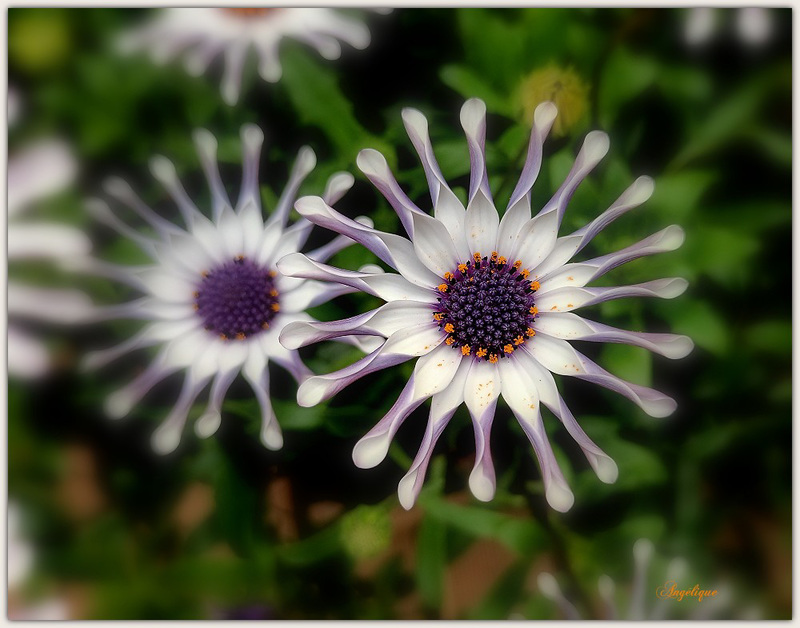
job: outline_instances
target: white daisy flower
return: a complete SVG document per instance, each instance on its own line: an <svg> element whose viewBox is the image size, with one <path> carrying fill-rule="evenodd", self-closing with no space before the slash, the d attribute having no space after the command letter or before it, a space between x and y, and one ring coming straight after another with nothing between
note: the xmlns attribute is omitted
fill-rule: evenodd
<svg viewBox="0 0 800 628"><path fill-rule="evenodd" d="M243 66L250 48L254 49L258 58L258 72L265 81L273 83L280 79L282 71L279 55L279 44L283 38L292 38L312 46L326 59L333 60L341 56L340 40L361 51L370 44L370 32L364 24L329 8L300 8L294 7L272 8L207 8L178 8L164 9L152 21L126 34L120 41L120 50L125 53L147 51L156 63L165 63L182 54L186 71L193 75L203 74L214 58L221 54L225 57L221 87L222 96L226 103L233 106L238 100L241 86Z"/></svg>
<svg viewBox="0 0 800 628"><path fill-rule="evenodd" d="M552 374L572 376L604 386L632 400L649 414L660 418L674 412L676 402L659 392L616 378L573 348L568 340L629 343L676 359L687 355L693 342L682 336L624 331L577 316L573 310L617 298L640 296L674 298L686 290L686 280L674 278L621 287L584 287L620 264L645 255L677 249L685 237L679 226L671 226L621 251L578 263L568 263L604 226L648 199L654 187L651 178L640 177L606 212L573 234L556 237L564 212L575 189L606 153L610 142L604 132L589 133L574 165L555 195L533 219L530 214L530 193L541 164L543 142L557 114L554 104L545 102L536 109L526 164L501 221L489 190L484 153L486 108L481 100L469 99L460 111L469 146L471 174L466 210L445 182L433 153L424 116L413 108L403 110L404 124L425 169L434 208L433 218L417 207L401 190L381 153L368 149L358 154L357 165L394 207L410 239L364 227L336 212L322 198L304 197L295 204L299 212L313 222L346 235L367 247L399 273L342 271L299 254L286 256L277 266L286 275L338 282L384 299L386 305L350 319L327 323L298 323L286 327L280 339L290 349L343 334L363 334L387 339L378 349L344 370L307 379L298 391L299 404L306 406L321 402L367 374L418 357L413 375L390 412L357 444L352 455L359 468L374 467L385 457L391 440L404 419L428 397L432 397L430 417L421 448L398 490L401 505L409 509L417 499L436 440L459 405L465 403L472 417L476 441L476 460L468 483L475 497L486 502L494 496L495 476L488 439L499 396L503 396L531 442L539 460L548 502L558 511L568 510L574 498L557 464L543 428L539 404L549 407L579 444L601 481L612 483L617 478L617 465L586 436L558 393Z"/></svg>
<svg viewBox="0 0 800 628"><path fill-rule="evenodd" d="M66 144L59 140L41 140L12 155L8 164L8 260L11 265L29 264L35 260L46 260L64 266L88 255L91 247L89 239L79 229L56 223L21 218L23 214L35 207L37 203L67 188L74 181L77 171L76 160ZM45 344L25 329L29 323L77 323L91 312L91 303L86 295L75 290L49 288L8 280L8 368L11 375L22 378L33 378L43 376L51 367L51 359Z"/></svg>
<svg viewBox="0 0 800 628"><path fill-rule="evenodd" d="M296 352L285 349L278 343L278 334L289 321L314 321L303 310L355 289L334 284L288 278L276 271L275 263L281 256L300 250L314 225L303 219L287 227L287 220L299 186L316 164L315 153L308 147L301 148L280 201L266 223L262 215L258 173L263 134L254 124L242 127L243 176L237 205L230 203L216 163L217 143L213 135L203 129L194 133L195 144L211 193L211 220L193 204L179 181L173 164L161 155L151 159L151 173L162 183L179 209L186 227L178 227L149 208L124 181L114 178L105 183L106 192L133 210L155 230L152 238L127 227L100 199L91 201L90 210L98 219L135 242L154 262L144 267L124 267L95 260L89 270L123 281L143 292L145 297L98 312L97 318L131 318L151 321L137 335L115 347L87 356L87 366L96 368L137 349L155 345L161 348L150 366L129 385L108 397L105 410L113 417L123 417L152 386L176 371L185 371L184 384L173 410L153 435L153 449L164 454L176 449L190 408L204 387L211 381L209 402L194 426L199 437L209 437L219 427L224 394L240 371L257 397L262 413L261 440L266 447L279 450L283 440L270 403L268 362L274 362L289 371L299 383L310 373ZM323 198L332 203L339 199L353 183L352 175L340 172L330 178ZM308 255L321 262L353 242L342 235Z"/></svg>
<svg viewBox="0 0 800 628"><path fill-rule="evenodd" d="M736 613L735 619L759 620L762 616L761 609L754 605L744 606L739 602L732 586L724 581L711 586L703 586L687 583L686 579L689 574L689 564L683 557L672 558L667 565L665 574L656 583L647 577L655 551L652 541L640 537L633 545L634 570L632 580L629 585L619 586L605 573L598 579L597 590L602 601L602 620L612 620L659 621L680 618L676 615L690 607L684 618L699 621L719 618L724 614ZM573 620L582 619L581 613L563 592L556 578L550 572L541 572L537 577L538 590L547 598L554 602L565 619ZM617 602L617 590L625 591L629 597L627 608L622 612ZM678 590L688 592L682 597L674 592ZM653 604L648 601L657 598Z"/></svg>

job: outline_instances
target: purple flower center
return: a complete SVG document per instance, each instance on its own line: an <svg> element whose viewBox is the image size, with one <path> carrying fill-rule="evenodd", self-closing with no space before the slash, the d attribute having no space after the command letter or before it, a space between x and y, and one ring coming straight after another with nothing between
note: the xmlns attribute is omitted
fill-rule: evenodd
<svg viewBox="0 0 800 628"><path fill-rule="evenodd" d="M280 308L274 278L276 273L241 256L204 274L195 294L195 309L202 320L206 329L219 335L223 340L232 339L241 340L269 328L270 323Z"/></svg>
<svg viewBox="0 0 800 628"><path fill-rule="evenodd" d="M506 357L534 335L533 322L538 311L534 303L534 294L539 287L539 283L528 279L529 272L525 269L520 270L521 262L510 263L494 251L490 257L481 257L479 253L474 254L473 259L459 265L455 272L445 274L443 283L437 287L441 295L433 316L443 333L447 334L446 344L460 350L463 354L496 363L500 357Z"/></svg>

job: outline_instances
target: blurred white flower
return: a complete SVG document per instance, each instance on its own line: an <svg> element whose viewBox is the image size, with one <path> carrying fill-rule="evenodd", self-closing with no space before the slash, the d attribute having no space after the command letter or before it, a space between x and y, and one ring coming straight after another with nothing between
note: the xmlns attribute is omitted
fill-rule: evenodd
<svg viewBox="0 0 800 628"><path fill-rule="evenodd" d="M203 74L214 58L221 54L225 57L221 88L223 99L230 105L236 104L240 94L243 67L250 48L254 49L258 58L258 72L266 82L277 82L283 73L279 57L279 45L282 39L291 38L312 46L325 58L331 60L339 58L342 52L339 39L359 50L367 47L370 42L370 32L364 24L329 8L176 8L164 9L151 21L125 34L119 42L120 50L125 53L146 51L156 63L165 63L182 54L186 71L193 75Z"/></svg>
<svg viewBox="0 0 800 628"><path fill-rule="evenodd" d="M73 154L63 142L56 140L45 140L27 147L18 153L12 155L8 164L8 262L21 264L35 259L51 261L64 267L89 254L91 243L85 234L79 230L65 225L48 222L21 219L22 214L33 207L36 203L55 194L68 186L75 178L77 165ZM43 375L50 367L50 358L44 344L24 330L25 322L71 323L80 321L91 312L91 304L87 296L74 290L43 288L8 280L8 312L10 320L8 331L8 365L10 375L29 378Z"/></svg>
<svg viewBox="0 0 800 628"><path fill-rule="evenodd" d="M7 514L7 560L8 590L9 596L18 595L31 576L35 560L35 554L34 547L28 539L23 526L23 513L19 504L9 500ZM19 601L9 602L8 611L8 618L12 620L63 620L70 619L68 606L65 601L59 598L50 598L34 602L26 601Z"/></svg>
<svg viewBox="0 0 800 628"><path fill-rule="evenodd" d="M652 179L640 176L605 212L576 232L558 238L559 228L574 190L606 154L610 143L605 133L589 132L569 174L550 201L531 219L530 194L542 162L543 145L558 112L551 101L536 108L526 163L501 221L489 187L485 156L486 108L482 100L470 99L461 109L461 122L466 134L472 168L466 209L447 184L434 157L426 118L417 110L405 109L402 114L407 132L422 161L434 208L433 217L419 208L403 193L380 152L369 149L361 151L356 164L394 207L410 239L364 227L343 216L318 197L300 198L295 208L312 222L357 240L398 273L356 272L338 269L299 254L287 255L277 265L287 275L342 283L387 301L381 308L344 320L322 323L297 323L287 326L280 339L290 349L343 335L358 334L379 339L379 349L340 371L308 378L298 389L298 402L306 407L324 401L365 375L418 357L413 374L389 413L354 447L354 464L367 469L382 462L399 427L426 399L432 398L430 419L417 457L397 488L401 505L410 509L419 494L435 443L458 407L464 402L473 420L477 455L468 485L480 501L493 499L496 482L489 437L501 394L530 441L540 463L547 501L555 510L567 511L575 501L548 442L541 416L542 403L554 413L577 442L601 482L615 482L617 465L585 434L557 390L553 374L577 378L606 387L630 399L651 416L664 418L676 409L675 401L660 392L617 378L576 350L569 341L612 342L638 346L673 359L687 356L694 344L685 336L626 331L588 320L572 312L580 308L624 297L677 298L688 286L681 278L658 279L633 286L585 287L620 265L644 256L677 249L684 240L683 230L674 224L622 250L581 262L569 262L609 223L646 201L653 191Z"/></svg>
<svg viewBox="0 0 800 628"><path fill-rule="evenodd" d="M607 574L599 577L597 589L603 605L602 620L646 620L651 621L675 619L679 618L677 613L689 606L690 610L680 616L697 621L713 619L723 615L730 619L759 620L762 613L757 606L743 604L735 595L731 586L723 583L697 588L713 593L702 598L688 594L679 601L677 597L669 597L667 584L675 583L677 589L691 591L693 587L681 587L689 572L687 560L674 557L668 564L664 576L657 581L647 576L655 549L651 541L642 538L637 540L633 545L634 570L631 583L619 587ZM538 588L543 595L554 602L565 619L581 619L581 614L576 607L564 594L555 577L546 571L537 576ZM617 590L628 593L627 611L623 614L619 611Z"/></svg>
<svg viewBox="0 0 800 628"><path fill-rule="evenodd" d="M137 244L154 262L140 267L114 265L94 260L89 270L117 279L144 293L145 297L98 311L98 318L126 318L150 321L141 332L115 347L89 355L86 364L93 369L143 347L160 346L160 350L149 367L126 387L107 398L106 411L113 417L125 416L153 386L175 372L185 371L185 381L175 406L153 436L153 448L163 454L177 448L191 406L207 384L211 384L207 409L194 425L198 436L209 437L220 426L222 401L229 387L240 371L251 386L261 408L261 441L269 449L280 449L283 439L270 402L268 362L273 362L288 370L299 383L310 374L296 351L289 351L278 343L278 334L289 322L314 320L303 310L355 289L316 281L305 281L286 277L276 271L275 262L284 255L300 250L314 226L303 218L287 227L290 210L300 185L317 163L311 148L301 148L284 191L269 219L263 218L258 177L263 134L257 126L245 125L240 132L243 148L243 175L238 202L231 204L216 162L217 141L209 131L198 130L193 138L212 196L210 219L192 202L178 179L174 165L162 156L151 160L151 173L164 185L180 211L186 228L179 227L151 210L124 181L115 178L106 182L106 191L145 220L156 233L150 238L124 224L104 201L91 201L89 209L95 217ZM338 173L330 177L324 196L334 203L353 185L352 174ZM341 236L308 254L315 259L326 260L353 241Z"/></svg>
<svg viewBox="0 0 800 628"><path fill-rule="evenodd" d="M734 31L742 42L751 47L758 47L768 42L773 32L773 16L768 8L756 7L746 7L736 10L734 17ZM686 14L684 30L684 38L687 44L694 47L704 46L712 40L720 26L720 22L731 16L732 9L722 11L709 7L695 7L688 10Z"/></svg>

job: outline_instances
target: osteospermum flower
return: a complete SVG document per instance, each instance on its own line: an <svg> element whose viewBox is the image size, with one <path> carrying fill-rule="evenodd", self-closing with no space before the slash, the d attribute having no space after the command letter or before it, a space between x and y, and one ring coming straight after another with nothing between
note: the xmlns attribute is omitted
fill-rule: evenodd
<svg viewBox="0 0 800 628"><path fill-rule="evenodd" d="M88 365L95 368L139 348L156 345L161 348L150 366L128 386L110 396L105 407L110 416L123 417L152 386L176 371L185 370L184 384L173 410L153 435L153 447L162 454L173 450L178 444L190 408L203 388L211 381L209 402L195 426L201 438L214 433L220 424L223 397L240 371L251 387L260 405L262 419L261 440L268 448L279 449L283 440L270 403L268 362L274 362L289 371L299 383L310 373L296 353L280 346L277 335L288 322L311 319L303 310L354 289L333 284L287 278L276 270L275 260L302 247L314 225L303 219L287 227L287 219L299 186L317 162L311 148L301 148L285 190L268 220L263 219L257 173L263 136L259 127L247 125L242 128L243 172L240 194L235 206L230 203L216 164L216 139L204 129L195 132L195 143L211 193L211 220L195 206L178 180L173 163L161 156L151 160L151 173L165 186L181 213L186 228L170 223L145 205L126 183L116 178L107 182L106 191L141 216L155 231L152 237L142 235L121 222L103 201L93 200L90 208L96 217L135 242L154 262L144 267L124 267L96 261L90 269L130 284L145 294L143 298L98 312L98 318L136 318L151 321L140 333L118 346L89 356ZM323 198L333 203L352 185L353 177L345 172L331 176ZM321 262L351 243L346 237L339 237L308 255Z"/></svg>
<svg viewBox="0 0 800 628"><path fill-rule="evenodd" d="M602 613L600 619L609 620L623 619L656 621L678 619L689 608L684 617L697 621L721 618L723 614L735 619L760 620L762 613L757 606L743 605L728 583L722 582L703 586L686 580L689 573L689 563L683 558L674 558L669 561L663 574L657 574L657 581L647 577L655 550L652 542L641 537L633 545L634 568L631 583L620 586L606 573L598 579L597 590L602 601ZM556 578L548 572L541 572L537 577L537 585L543 595L554 602L565 619L575 620L582 619L582 614L563 592ZM620 610L617 593L620 589L628 599L627 607ZM687 592L683 598L675 594L675 590Z"/></svg>
<svg viewBox="0 0 800 628"><path fill-rule="evenodd" d="M574 501L547 440L539 407L544 403L563 423L603 482L615 481L617 465L586 436L558 392L552 374L572 376L604 386L626 396L652 416L668 416L676 407L675 401L659 392L616 378L573 348L568 340L629 343L674 358L685 356L693 345L687 337L624 331L577 316L573 310L617 298L639 296L673 298L686 290L684 279L663 279L630 286L589 288L585 285L619 265L644 255L676 249L684 240L683 230L673 225L623 250L579 263L567 263L607 224L645 201L653 191L652 179L640 177L610 208L586 226L569 235L556 237L566 208L577 186L606 153L610 142L604 132L589 133L565 182L535 217L530 216L530 191L541 165L543 142L558 112L552 103L541 104L536 112L525 166L501 221L489 190L484 154L486 109L483 102L472 98L460 111L469 146L471 174L466 210L448 186L435 160L423 114L413 109L403 110L404 125L421 159L427 177L434 208L433 217L422 211L402 192L381 154L369 149L358 154L357 165L394 207L410 239L364 227L335 211L322 198L302 197L295 206L310 221L344 234L366 246L399 273L342 271L299 254L287 256L277 266L288 275L338 282L376 296L388 302L377 309L346 320L327 323L298 323L286 327L280 339L290 349L343 334L363 334L387 339L377 350L350 366L334 373L308 378L297 392L300 405L312 405L329 398L368 373L418 357L413 374L390 412L354 447L353 458L358 467L373 467L385 457L392 438L405 418L428 397L432 398L430 417L420 450L398 489L401 505L410 509L419 493L435 442L460 403L465 403L473 420L477 454L468 485L479 500L490 501L496 488L489 439L497 401L502 394L530 440L539 459L548 502L557 510L566 511Z"/></svg>
<svg viewBox="0 0 800 628"><path fill-rule="evenodd" d="M223 99L230 105L236 104L240 93L243 67L250 48L255 49L258 59L258 72L266 82L277 82L283 73L279 57L279 44L283 38L292 38L312 46L325 58L331 60L338 59L341 54L340 39L357 49L364 49L370 44L370 33L364 24L329 8L298 8L294 7L272 8L172 8L161 11L155 19L125 35L120 42L122 52L148 51L155 62L163 63L183 54L186 70L193 75L201 75L216 56L223 54L225 64L221 86Z"/></svg>
<svg viewBox="0 0 800 628"><path fill-rule="evenodd" d="M42 201L66 188L76 178L77 164L71 150L60 140L42 140L25 148L10 157L8 168L8 260L13 265L20 266L37 260L51 262L61 267L89 254L91 244L86 235L76 228L54 222L22 218L26 213ZM10 320L8 331L8 368L11 375L23 378L34 378L44 375L51 366L51 358L45 344L26 328L32 323L60 324L78 322L91 313L91 302L85 294L72 289L45 287L11 279L8 284L8 312Z"/></svg>

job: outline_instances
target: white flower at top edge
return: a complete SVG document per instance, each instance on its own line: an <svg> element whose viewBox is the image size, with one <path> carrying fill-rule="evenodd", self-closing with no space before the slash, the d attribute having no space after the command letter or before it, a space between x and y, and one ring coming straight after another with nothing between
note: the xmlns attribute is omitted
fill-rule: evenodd
<svg viewBox="0 0 800 628"><path fill-rule="evenodd" d="M74 181L77 171L77 163L70 149L61 140L47 139L29 145L11 155L8 165L8 261L13 265L27 264L35 260L45 260L61 266L87 256L91 248L90 240L78 229L66 225L22 217L39 202L67 188ZM91 312L91 303L86 295L75 290L50 288L24 283L11 279L8 283L8 312L10 320L8 331L8 366L10 375L22 378L35 378L44 375L51 366L50 356L45 345L26 329L26 323L64 324L78 322Z"/></svg>
<svg viewBox="0 0 800 628"><path fill-rule="evenodd" d="M687 9L683 33L685 42L691 47L700 47L709 44L717 33L721 22L730 19L734 21L734 30L740 41L746 45L754 48L762 46L769 42L774 33L774 19L769 8L755 7L746 7L734 10L730 9L721 10L709 7L695 7Z"/></svg>
<svg viewBox="0 0 800 628"><path fill-rule="evenodd" d="M330 60L339 58L341 54L340 40L359 50L367 47L370 42L370 32L364 24L329 8L253 8L174 8L162 10L154 19L124 35L118 44L123 52L147 51L156 62L166 62L182 54L186 70L193 75L201 75L217 55L224 55L224 68L221 86L223 99L230 105L236 104L240 93L243 67L250 48L254 49L258 58L258 72L266 82L277 82L283 74L278 51L282 39L291 38L312 46L323 57Z"/></svg>
<svg viewBox="0 0 800 628"><path fill-rule="evenodd" d="M199 437L212 435L220 425L222 401L230 385L240 372L251 386L261 408L261 442L271 450L282 447L282 436L270 403L268 361L287 369L299 383L310 374L296 352L281 347L277 334L290 322L314 320L303 310L355 289L335 284L289 278L276 271L275 263L281 256L298 251L305 243L314 224L302 219L287 227L287 220L299 186L316 164L314 152L306 146L300 150L283 193L266 223L262 213L258 175L263 133L255 125L245 125L240 133L243 146L243 175L238 200L234 206L227 196L216 161L217 140L206 130L198 130L193 138L211 193L211 219L195 206L178 179L174 165L161 155L151 159L151 173L163 184L180 211L185 228L170 223L147 206L124 181L114 178L105 183L106 192L139 215L155 232L150 238L125 225L104 201L92 200L89 208L96 218L135 242L154 261L151 265L136 267L119 266L96 260L85 270L120 280L145 293L143 298L97 311L97 318L129 318L150 321L140 332L120 345L88 356L87 367L96 368L136 349L152 346L161 347L149 367L129 385L108 397L106 411L113 417L125 416L151 387L174 372L185 371L184 383L175 406L153 436L154 450L166 454L178 446L189 409L210 381L209 404L194 426ZM345 172L331 176L323 197L333 204L351 187L354 178ZM342 235L308 255L321 262L353 242Z"/></svg>
<svg viewBox="0 0 800 628"><path fill-rule="evenodd" d="M588 283L621 264L645 255L677 249L685 239L681 227L672 226L620 251L578 263L568 262L606 225L648 199L654 189L652 179L641 176L602 215L572 234L557 236L568 202L579 184L606 154L610 142L603 132L589 132L569 174L550 201L531 219L530 192L541 166L543 143L557 114L554 104L545 102L536 109L526 163L501 221L493 202L485 164L485 104L471 98L460 111L469 146L471 173L466 210L448 186L434 157L425 117L413 108L402 111L405 126L425 170L434 208L433 218L417 207L401 190L381 153L368 149L358 154L357 165L394 207L410 239L365 227L339 214L319 197L302 197L295 206L310 221L346 235L368 248L399 273L343 271L296 253L282 259L277 266L286 275L338 282L384 299L386 305L347 320L325 323L298 323L286 327L280 340L291 349L341 335L360 334L386 339L379 348L351 366L330 374L311 377L297 390L300 405L318 404L367 374L418 357L412 377L387 415L357 444L352 455L359 468L373 467L385 457L394 434L409 414L431 396L430 417L420 450L398 489L401 504L409 509L417 499L436 440L460 404L465 403L473 420L477 457L468 484L478 500L489 501L496 489L489 437L498 399L502 395L526 433L539 459L548 503L560 512L570 509L574 499L554 457L542 424L541 403L557 416L581 448L601 481L611 483L617 478L617 465L587 437L559 394L552 374L576 377L616 391L656 418L671 415L677 404L657 391L618 379L577 351L568 341L621 342L643 347L671 358L684 357L693 347L691 340L680 335L628 332L579 317L573 310L617 298L636 296L674 298L686 290L686 280L673 278L620 287L585 287Z"/></svg>

